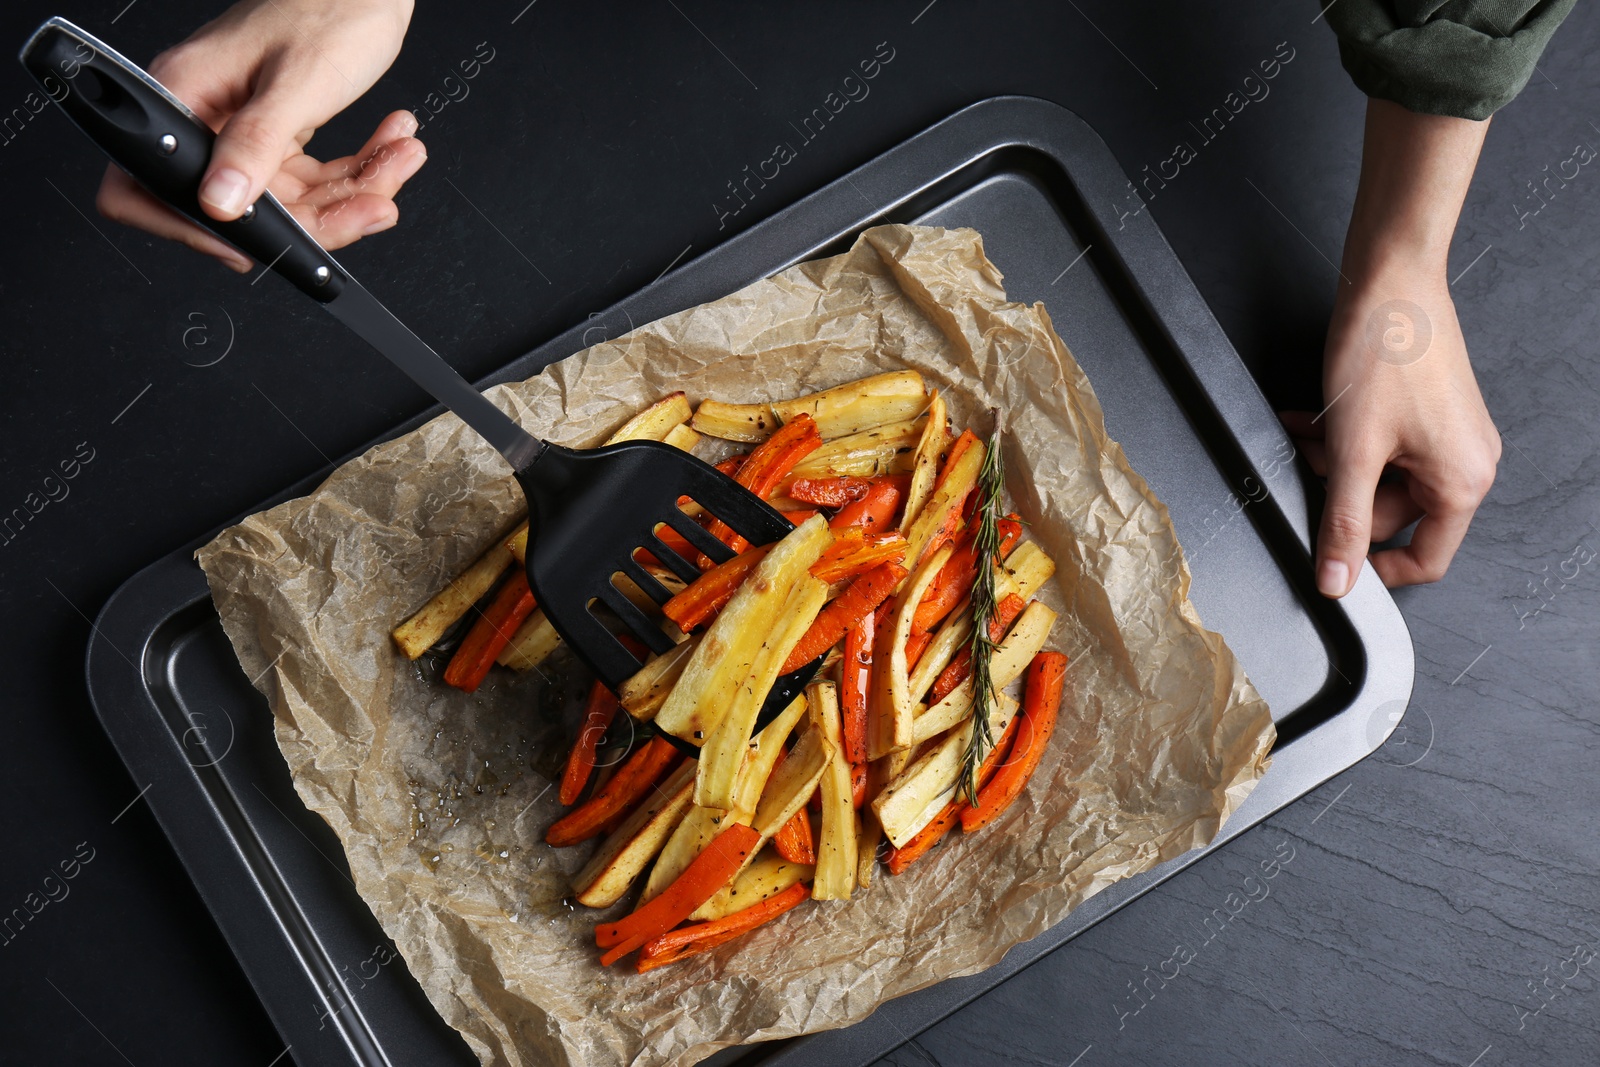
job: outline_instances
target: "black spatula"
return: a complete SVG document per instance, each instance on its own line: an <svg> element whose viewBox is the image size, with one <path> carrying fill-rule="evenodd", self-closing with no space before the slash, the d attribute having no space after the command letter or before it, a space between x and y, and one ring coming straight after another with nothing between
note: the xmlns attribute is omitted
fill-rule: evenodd
<svg viewBox="0 0 1600 1067"><path fill-rule="evenodd" d="M486 399L355 280L267 192L236 221L220 222L203 213L197 195L215 137L185 105L136 65L67 20L56 18L42 24L21 51L21 62L89 138L153 195L290 281L388 358L495 447L511 466L529 501L530 529L526 558L530 586L546 615L566 643L614 690L643 664L617 638L617 623L655 653L668 651L675 641L612 583L620 573L660 604L672 594L633 558L641 547L687 582L700 574L698 566L669 549L655 531L664 523L713 561L730 559L732 551L679 508L679 497L686 496L754 545L777 541L793 528L776 510L715 468L669 445L635 440L584 452L536 440ZM779 679L756 720L763 724L785 707L813 676L821 659Z"/></svg>

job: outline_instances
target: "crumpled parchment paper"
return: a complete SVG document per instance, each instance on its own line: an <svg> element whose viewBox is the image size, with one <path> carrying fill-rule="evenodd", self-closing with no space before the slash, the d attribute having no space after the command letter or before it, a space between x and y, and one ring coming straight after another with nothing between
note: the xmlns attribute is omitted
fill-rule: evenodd
<svg viewBox="0 0 1600 1067"><path fill-rule="evenodd" d="M740 402L785 398L892 368L914 367L947 396L955 422L987 432L991 407L1004 413L1008 488L1033 537L1060 563L1056 584L1041 594L1062 613L1052 644L1072 657L1061 725L1024 797L983 833L957 834L898 878L879 868L872 886L847 902L810 902L718 951L643 975L598 965L591 927L632 904L596 913L563 901L593 845L551 850L541 836L560 811L553 788L574 727L582 673L556 661L520 677L501 669L473 696L442 685L437 662L404 660L388 632L519 520L523 499L501 458L450 414L344 464L315 492L245 519L196 553L242 667L271 701L278 739L300 797L338 833L355 883L436 1008L486 1064L687 1064L728 1045L854 1024L886 999L990 966L1106 886L1208 842L1265 771L1275 734L1268 709L1221 638L1205 629L1187 598L1189 576L1168 513L1107 434L1094 393L1042 307L1010 303L976 232L886 225L866 231L846 255L806 263L563 360L529 381L494 388L488 395L530 430L566 445L590 445L667 391Z"/></svg>

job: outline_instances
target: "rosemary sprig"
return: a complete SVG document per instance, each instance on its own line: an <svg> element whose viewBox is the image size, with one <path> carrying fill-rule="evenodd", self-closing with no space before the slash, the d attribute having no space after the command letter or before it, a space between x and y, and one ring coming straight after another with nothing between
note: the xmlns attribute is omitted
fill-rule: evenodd
<svg viewBox="0 0 1600 1067"><path fill-rule="evenodd" d="M1004 484L1004 475L1000 444L1002 432L997 412L996 425L986 445L978 480L979 502L976 517L978 525L974 540L977 565L971 599L972 634L970 640L971 676L974 688L973 728L964 754L961 787L972 807L978 807L978 770L994 741L990 723L996 696L990 671L995 646L990 636L990 626L997 610L996 575L1001 564L999 522Z"/></svg>

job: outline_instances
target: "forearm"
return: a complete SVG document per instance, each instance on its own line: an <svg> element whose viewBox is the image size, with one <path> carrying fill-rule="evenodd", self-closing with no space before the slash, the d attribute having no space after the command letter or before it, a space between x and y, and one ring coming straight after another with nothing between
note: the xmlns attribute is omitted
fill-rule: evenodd
<svg viewBox="0 0 1600 1067"><path fill-rule="evenodd" d="M1415 113L1389 101L1373 98L1368 103L1360 182L1343 253L1343 274L1352 282L1394 269L1423 270L1443 275L1450 243L1489 122Z"/></svg>

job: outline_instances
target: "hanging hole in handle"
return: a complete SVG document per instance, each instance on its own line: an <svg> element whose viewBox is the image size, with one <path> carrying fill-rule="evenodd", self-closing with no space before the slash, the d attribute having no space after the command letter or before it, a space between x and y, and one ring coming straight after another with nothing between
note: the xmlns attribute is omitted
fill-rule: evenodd
<svg viewBox="0 0 1600 1067"><path fill-rule="evenodd" d="M79 81L78 88L84 99L97 104L106 102L120 89L92 68L84 67L79 70L78 75Z"/></svg>
<svg viewBox="0 0 1600 1067"><path fill-rule="evenodd" d="M93 67L85 66L79 70L75 83L84 99L95 105L97 112L120 127L132 133L142 133L150 126L148 113L135 97L115 78Z"/></svg>

